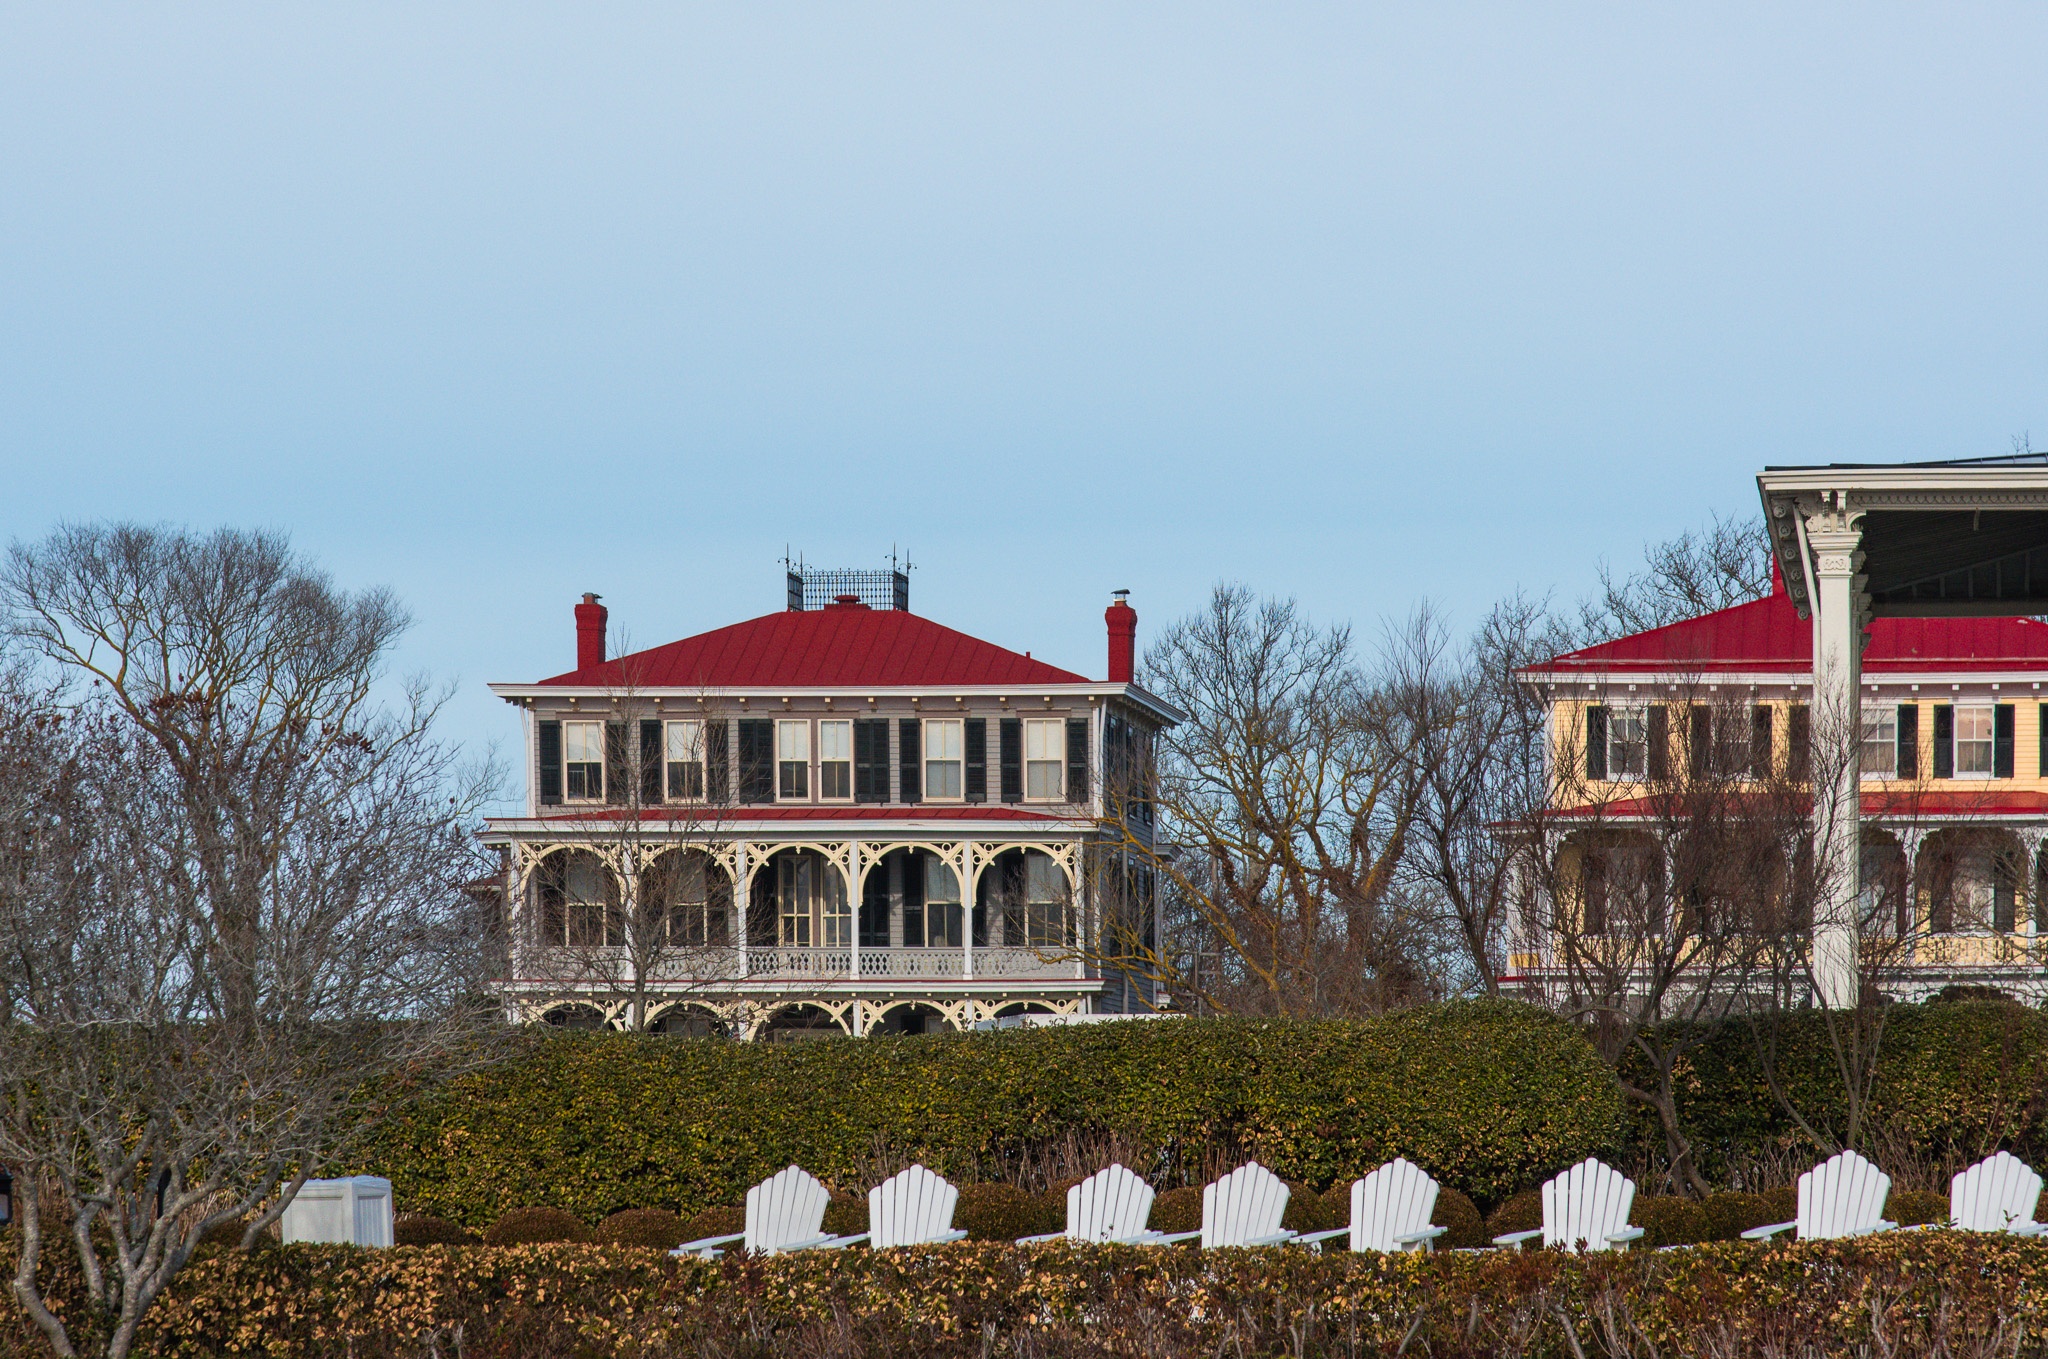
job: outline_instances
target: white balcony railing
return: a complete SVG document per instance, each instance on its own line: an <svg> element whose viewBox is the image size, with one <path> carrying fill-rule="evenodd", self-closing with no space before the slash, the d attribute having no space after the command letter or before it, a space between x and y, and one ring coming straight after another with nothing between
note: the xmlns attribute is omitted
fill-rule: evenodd
<svg viewBox="0 0 2048 1359"><path fill-rule="evenodd" d="M1073 958L1059 958L1028 947L976 947L970 954L958 947L896 948L864 947L858 950L858 977L863 980L1074 979L1086 974ZM736 982L751 979L844 981L854 979L855 951L849 947L814 948L774 946L695 946L668 951L653 963L653 976L664 982ZM534 960L552 973L573 960L573 969L586 973L609 971L622 980L631 975L632 967L624 949L543 950L555 957Z"/></svg>

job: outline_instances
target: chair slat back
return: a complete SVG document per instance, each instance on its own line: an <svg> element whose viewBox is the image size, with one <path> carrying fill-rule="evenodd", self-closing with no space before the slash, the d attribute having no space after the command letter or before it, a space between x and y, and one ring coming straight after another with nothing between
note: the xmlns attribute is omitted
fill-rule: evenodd
<svg viewBox="0 0 2048 1359"><path fill-rule="evenodd" d="M1826 1239L1854 1235L1874 1230L1881 1219L1891 1180L1876 1166L1852 1150L1844 1150L1802 1175L1798 1187L1797 1235L1803 1239Z"/></svg>
<svg viewBox="0 0 2048 1359"><path fill-rule="evenodd" d="M1155 1191L1141 1178L1121 1164L1113 1164L1068 1189L1065 1237L1078 1241L1102 1241L1129 1237L1146 1230Z"/></svg>
<svg viewBox="0 0 2048 1359"><path fill-rule="evenodd" d="M921 1244L938 1240L950 1230L959 1192L955 1186L920 1164L915 1164L873 1188L869 1197L870 1245L875 1248Z"/></svg>
<svg viewBox="0 0 2048 1359"><path fill-rule="evenodd" d="M1243 1244L1247 1241L1279 1233L1290 1191L1278 1177L1254 1160L1205 1187L1203 1198L1203 1223L1200 1245L1205 1249Z"/></svg>
<svg viewBox="0 0 2048 1359"><path fill-rule="evenodd" d="M1616 1169L1590 1157L1543 1185L1544 1245L1595 1251L1611 1249L1606 1237L1626 1228L1636 1190L1635 1184Z"/></svg>
<svg viewBox="0 0 2048 1359"><path fill-rule="evenodd" d="M1959 1229L1983 1231L2008 1231L2013 1223L2033 1222L2043 1187L2043 1178L2024 1162L2003 1150L1952 1177L1950 1225Z"/></svg>
<svg viewBox="0 0 2048 1359"><path fill-rule="evenodd" d="M793 1243L815 1239L822 1234L822 1221L830 1195L822 1183L794 1164L749 1190L747 1197L744 1244L747 1250L771 1254Z"/></svg>
<svg viewBox="0 0 2048 1359"><path fill-rule="evenodd" d="M1351 1185L1350 1248L1354 1251L1372 1250L1390 1252L1404 1248L1394 1238L1428 1228L1440 1190L1437 1182L1419 1167L1400 1157L1377 1168Z"/></svg>

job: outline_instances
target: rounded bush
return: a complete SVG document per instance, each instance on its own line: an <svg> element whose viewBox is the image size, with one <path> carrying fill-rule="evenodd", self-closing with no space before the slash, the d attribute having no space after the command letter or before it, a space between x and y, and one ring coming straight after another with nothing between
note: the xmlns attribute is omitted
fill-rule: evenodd
<svg viewBox="0 0 2048 1359"><path fill-rule="evenodd" d="M867 1199L833 1193L829 1200L824 1214L822 1230L833 1235L855 1235L869 1231L868 1208Z"/></svg>
<svg viewBox="0 0 2048 1359"><path fill-rule="evenodd" d="M1540 1190L1529 1190L1506 1199L1486 1218L1484 1229L1488 1244L1496 1237L1514 1232L1539 1229L1543 1226L1543 1214Z"/></svg>
<svg viewBox="0 0 2048 1359"><path fill-rule="evenodd" d="M1630 1225L1645 1227L1645 1235L1636 1243L1643 1248L1693 1244L1712 1239L1713 1221L1700 1202L1678 1196L1647 1195L1638 1193L1633 1201L1629 1218Z"/></svg>
<svg viewBox="0 0 2048 1359"><path fill-rule="evenodd" d="M393 1244L404 1246L450 1245L474 1244L478 1239L477 1234L447 1219L427 1214L402 1213L393 1218Z"/></svg>
<svg viewBox="0 0 2048 1359"><path fill-rule="evenodd" d="M695 1238L684 1236L684 1223L675 1213L659 1208L624 1209L606 1217L591 1231L591 1240L601 1243L650 1247L667 1250Z"/></svg>
<svg viewBox="0 0 2048 1359"><path fill-rule="evenodd" d="M568 1242L581 1243L590 1240L589 1229L575 1215L554 1207L524 1207L514 1209L502 1216L483 1233L483 1243L494 1246Z"/></svg>
<svg viewBox="0 0 2048 1359"><path fill-rule="evenodd" d="M1029 1194L1013 1185L998 1183L979 1183L961 1185L952 1225L967 1232L969 1241L1012 1242L1021 1237L1060 1231L1065 1227L1064 1195L1057 1201L1046 1196Z"/></svg>
<svg viewBox="0 0 2048 1359"><path fill-rule="evenodd" d="M1788 1220L1775 1215L1773 1202L1764 1195L1738 1192L1711 1193L1700 1203L1701 1211L1706 1220L1706 1240L1730 1241L1739 1239L1743 1231Z"/></svg>
<svg viewBox="0 0 2048 1359"><path fill-rule="evenodd" d="M1289 1182L1290 1195L1282 1218L1282 1227L1297 1232L1310 1232L1349 1225L1348 1183L1342 1205L1335 1208L1306 1184Z"/></svg>
<svg viewBox="0 0 2048 1359"><path fill-rule="evenodd" d="M1468 1196L1453 1188L1441 1187L1431 1219L1432 1225L1444 1226L1449 1229L1433 1243L1436 1249L1466 1249L1490 1245L1481 1214Z"/></svg>
<svg viewBox="0 0 2048 1359"><path fill-rule="evenodd" d="M745 1209L742 1204L718 1206L704 1209L682 1223L679 1244L690 1241L702 1240L742 1233L745 1228Z"/></svg>
<svg viewBox="0 0 2048 1359"><path fill-rule="evenodd" d="M1937 1191L1894 1190L1890 1193L1883 1215L1902 1226L1932 1224L1947 1225L1949 1221L1949 1195Z"/></svg>

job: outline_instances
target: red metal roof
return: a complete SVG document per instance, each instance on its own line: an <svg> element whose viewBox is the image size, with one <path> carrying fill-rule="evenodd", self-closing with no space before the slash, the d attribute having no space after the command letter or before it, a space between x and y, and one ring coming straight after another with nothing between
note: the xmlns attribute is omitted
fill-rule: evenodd
<svg viewBox="0 0 2048 1359"><path fill-rule="evenodd" d="M905 611L842 604L816 610L778 612L543 680L541 684L586 687L705 688L1035 685L1088 683L1087 678L967 635Z"/></svg>
<svg viewBox="0 0 2048 1359"><path fill-rule="evenodd" d="M1527 667L1525 673L1544 675L1611 672L1646 673L1774 672L1810 673L1812 666L1812 629L1781 590L1765 598L1565 654ZM2026 618L1880 618L1873 621L1862 663L1863 672L2003 671L2048 668L2048 625Z"/></svg>

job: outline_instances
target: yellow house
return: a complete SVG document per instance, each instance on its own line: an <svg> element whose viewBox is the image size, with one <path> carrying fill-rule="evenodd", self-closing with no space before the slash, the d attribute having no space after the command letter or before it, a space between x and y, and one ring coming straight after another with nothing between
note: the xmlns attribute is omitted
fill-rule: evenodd
<svg viewBox="0 0 2048 1359"><path fill-rule="evenodd" d="M2034 1001L2048 994L2048 718L2048 624L2026 618L1879 618L1873 620L1861 664L1862 739L1838 743L1860 758L1862 795L1861 930L1886 946L1868 948L1881 988L1902 999L1922 998L1951 984L1985 985ZM1545 702L1553 776L1550 827L1541 838L1544 861L1515 924L1509 972L1537 993L1561 981L1559 930L1594 936L1610 930L1609 894L1663 875L1672 800L1652 801L1683 767L1777 788L1799 790L1820 747L1811 733L1813 632L1780 585L1766 598L1570 653L1526 668L1518 677ZM1760 861L1733 868L1758 880L1787 869ZM1568 894L1560 909L1531 909Z"/></svg>

